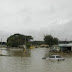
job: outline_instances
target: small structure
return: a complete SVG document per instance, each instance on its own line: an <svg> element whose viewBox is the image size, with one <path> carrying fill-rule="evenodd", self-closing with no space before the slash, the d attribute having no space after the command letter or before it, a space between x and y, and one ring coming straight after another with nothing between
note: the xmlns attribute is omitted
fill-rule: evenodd
<svg viewBox="0 0 72 72"><path fill-rule="evenodd" d="M60 51L67 52L71 52L72 50L72 43L68 43L70 44L59 44L58 47L60 47Z"/></svg>
<svg viewBox="0 0 72 72"><path fill-rule="evenodd" d="M50 51L56 52L60 52L60 47L57 45L52 45L54 46L50 47Z"/></svg>
<svg viewBox="0 0 72 72"><path fill-rule="evenodd" d="M50 45L43 44L41 45L40 46L40 47L44 47L48 48L49 46Z"/></svg>
<svg viewBox="0 0 72 72"><path fill-rule="evenodd" d="M53 45L53 49L58 52L60 51L60 47L57 46L59 45Z"/></svg>

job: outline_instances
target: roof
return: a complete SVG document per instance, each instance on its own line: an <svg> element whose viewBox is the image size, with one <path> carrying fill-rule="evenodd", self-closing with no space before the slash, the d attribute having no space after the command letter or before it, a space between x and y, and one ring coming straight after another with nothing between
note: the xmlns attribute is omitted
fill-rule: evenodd
<svg viewBox="0 0 72 72"><path fill-rule="evenodd" d="M68 43L70 44L60 44L57 46L64 47L70 47L68 46L72 47L72 43Z"/></svg>
<svg viewBox="0 0 72 72"><path fill-rule="evenodd" d="M50 55L53 56L61 56L59 55Z"/></svg>

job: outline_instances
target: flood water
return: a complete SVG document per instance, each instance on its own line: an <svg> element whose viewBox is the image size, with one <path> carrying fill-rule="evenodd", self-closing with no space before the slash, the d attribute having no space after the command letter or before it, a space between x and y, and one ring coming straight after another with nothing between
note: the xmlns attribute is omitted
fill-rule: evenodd
<svg viewBox="0 0 72 72"><path fill-rule="evenodd" d="M0 54L8 55L10 56L0 56L0 72L72 72L72 54L71 53L63 54L62 55L65 59L65 61L52 61L44 59L41 58L49 54L48 51L48 49L46 48L37 48L35 49L30 49L32 50L28 52L30 53L24 53L24 51L22 50L4 50L6 49L0 50Z"/></svg>

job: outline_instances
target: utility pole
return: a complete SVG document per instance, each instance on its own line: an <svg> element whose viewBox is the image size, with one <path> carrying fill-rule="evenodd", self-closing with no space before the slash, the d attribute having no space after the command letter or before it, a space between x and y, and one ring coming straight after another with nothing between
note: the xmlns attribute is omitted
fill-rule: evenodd
<svg viewBox="0 0 72 72"><path fill-rule="evenodd" d="M1 39L1 48L2 50L2 37ZM0 50L0 55L2 51Z"/></svg>
<svg viewBox="0 0 72 72"><path fill-rule="evenodd" d="M2 47L2 37L1 39L1 49Z"/></svg>
<svg viewBox="0 0 72 72"><path fill-rule="evenodd" d="M26 48L26 35L25 37L25 50Z"/></svg>

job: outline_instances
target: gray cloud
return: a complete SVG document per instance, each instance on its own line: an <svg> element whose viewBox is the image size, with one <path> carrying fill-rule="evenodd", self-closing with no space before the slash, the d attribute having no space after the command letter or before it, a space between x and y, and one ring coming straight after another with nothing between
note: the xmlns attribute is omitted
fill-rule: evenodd
<svg viewBox="0 0 72 72"><path fill-rule="evenodd" d="M62 38L61 34L65 33L66 36L66 33L64 32L68 31L69 27L66 31L66 28L64 31L64 26L62 30L62 28L57 30L59 31L56 31L56 30L60 25L63 26L63 25L67 23L72 21L72 0L11 0L13 1L9 0L1 0L0 3L0 23L1 27L0 25L0 30L7 32L9 32L13 34L13 33L17 33L20 32L18 33L29 34L33 34L31 35L36 36L37 32L39 35L40 33L41 38L40 36L39 38L37 35L37 38L35 39L39 39L41 40L43 36L43 34L47 34L47 32L50 34L52 34L56 36L57 36L62 39ZM68 32L70 36L71 36L70 33L71 32ZM67 25L69 25L68 23Z"/></svg>

